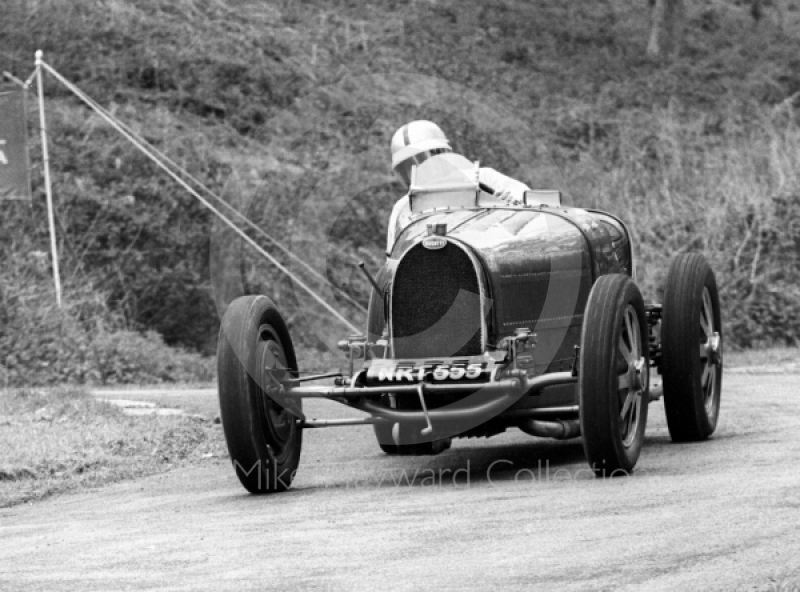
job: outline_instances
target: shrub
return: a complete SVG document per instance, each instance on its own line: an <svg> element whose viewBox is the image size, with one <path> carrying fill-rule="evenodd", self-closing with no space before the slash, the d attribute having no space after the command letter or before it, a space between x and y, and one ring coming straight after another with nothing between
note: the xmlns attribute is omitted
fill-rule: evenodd
<svg viewBox="0 0 800 592"><path fill-rule="evenodd" d="M106 295L93 289L92 283L78 284L70 281L64 285L63 308L57 308L49 277L41 267L34 269L17 254L5 258L2 267L3 277L9 281L0 288L0 319L4 320L0 332L0 385L15 386L51 385L64 383L83 384L102 384L209 381L214 377L213 360L180 348L167 347L161 336L152 330L142 333L126 328L121 316L108 308Z"/></svg>
<svg viewBox="0 0 800 592"><path fill-rule="evenodd" d="M594 186L580 184L587 175L579 163L567 162L565 167L576 181L573 187L578 195L591 195L591 204L618 214L630 224L639 258L639 281L647 298L659 295L669 262L674 255L689 250L701 252L712 262L720 289L728 344L739 347L779 344L796 345L800 336L800 154L800 127L794 119L770 108L748 105L724 118L721 129L713 135L707 134L705 114L680 109L676 102L671 108L634 122L625 120L608 140L592 147L597 162L613 163L604 167L594 165L589 176Z"/></svg>
<svg viewBox="0 0 800 592"><path fill-rule="evenodd" d="M489 105L502 105L531 126L539 137L521 140L531 145L540 141L552 149L577 205L594 205L622 215L635 233L641 283L647 295L657 297L670 256L687 248L702 251L711 261L721 285L729 344L792 343L797 340L797 247L798 96L796 15L789 15L785 32L754 27L729 3L690 8L684 55L669 65L652 63L644 54L648 25L647 3L538 3L413 3L413 7L390 0L361 3L156 0L101 2L96 6L62 0L10 3L0 20L0 57L6 70L27 78L34 50L43 48L47 62L159 147L205 185L239 206L255 193L249 217L309 261L325 240L328 250L323 266L330 280L363 304L369 285L352 263L364 259L373 271L383 260L383 237L388 214L402 190L387 180L386 145L397 124L416 118L436 119L448 132L456 150L512 175L515 155L502 152L510 124L474 129L471 106L447 96L447 113L438 112L417 87L347 86L358 74L416 72L469 86ZM162 347L138 329L158 331L166 343L211 353L217 328L209 278L208 241L212 217L63 88L50 80L47 86L51 157L64 269L104 295L70 296L67 314L49 310L24 295L14 306L16 339L29 344L17 354L15 371L44 377L71 354L76 380L126 380L141 351ZM294 292L277 270L245 249L244 287L279 299L299 343L314 348L320 344L309 324L336 335L343 329ZM33 167L36 225L20 225L0 215L0 243L16 241L17 257L47 245L41 170ZM321 209L345 193L351 204L324 236L296 214L307 197ZM10 290L25 292L26 276L2 276ZM308 93L313 97L277 124L275 117ZM144 374L152 379L179 371L154 364ZM90 361L96 340L115 353ZM363 320L356 307L340 303L350 319ZM542 183L537 162L526 181ZM56 355L55 350L69 343L75 351ZM31 360L29 352L42 350L44 361ZM32 157L37 156L37 134L32 134ZM49 295L46 278L36 284ZM99 318L104 333L94 336Z"/></svg>

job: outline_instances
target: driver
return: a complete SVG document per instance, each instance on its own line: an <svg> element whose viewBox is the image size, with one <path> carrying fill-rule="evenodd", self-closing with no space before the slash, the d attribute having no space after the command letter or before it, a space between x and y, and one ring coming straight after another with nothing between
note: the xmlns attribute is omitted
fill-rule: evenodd
<svg viewBox="0 0 800 592"><path fill-rule="evenodd" d="M412 165L419 165L430 158L446 159L449 164L465 171L474 171L474 164L463 156L452 152L449 142L440 127L431 121L423 120L416 120L405 125L396 131L391 141L392 168L408 190ZM491 168L481 167L479 171L479 181L481 189L511 203L522 203L524 199L524 192L530 190L528 186L505 175ZM387 257L391 252L397 233L408 225L411 213L408 193L395 204L390 217L387 240Z"/></svg>

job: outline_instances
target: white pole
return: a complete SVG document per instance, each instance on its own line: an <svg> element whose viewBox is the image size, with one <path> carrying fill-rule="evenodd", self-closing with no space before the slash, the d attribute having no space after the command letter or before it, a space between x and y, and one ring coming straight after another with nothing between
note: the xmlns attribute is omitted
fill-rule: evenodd
<svg viewBox="0 0 800 592"><path fill-rule="evenodd" d="M52 264L56 294L57 306L62 308L60 276L55 227L52 193L49 169L49 161L44 104L42 64L43 51L37 50L35 54L35 61L38 91L41 139L44 169L44 176L46 193L51 249Z"/></svg>

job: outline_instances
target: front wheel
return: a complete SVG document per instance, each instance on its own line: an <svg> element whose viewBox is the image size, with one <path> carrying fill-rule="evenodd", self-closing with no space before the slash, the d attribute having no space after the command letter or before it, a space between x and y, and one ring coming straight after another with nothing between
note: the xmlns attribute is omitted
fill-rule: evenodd
<svg viewBox="0 0 800 592"><path fill-rule="evenodd" d="M241 483L251 493L271 493L288 489L298 467L303 433L297 420L303 417L299 402L279 400L267 395L265 391L297 372L297 363L291 339L285 323L272 302L264 296L244 296L233 301L224 315L218 341L218 379L221 422L232 464Z"/></svg>
<svg viewBox="0 0 800 592"><path fill-rule="evenodd" d="M579 390L580 420L586 457L595 474L602 477L629 474L638 460L643 443L648 409L649 361L648 334L643 300L635 283L627 275L613 274L600 277L595 283L589 295L582 330L578 386Z"/></svg>

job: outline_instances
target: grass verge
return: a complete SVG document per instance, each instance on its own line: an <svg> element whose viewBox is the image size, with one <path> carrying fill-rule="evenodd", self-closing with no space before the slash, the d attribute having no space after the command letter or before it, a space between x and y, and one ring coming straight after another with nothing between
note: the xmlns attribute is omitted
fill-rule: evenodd
<svg viewBox="0 0 800 592"><path fill-rule="evenodd" d="M752 349L725 353L725 367L730 370L748 373L759 373L763 372L778 373L800 373L800 348L794 347L771 347L773 348Z"/></svg>
<svg viewBox="0 0 800 592"><path fill-rule="evenodd" d="M164 471L189 463L203 462L227 456L221 429L210 420L188 415L164 416L129 416L116 406L95 399L84 390L72 388L48 390L25 389L0 393L0 508L47 497L54 494L81 488L89 488Z"/></svg>

